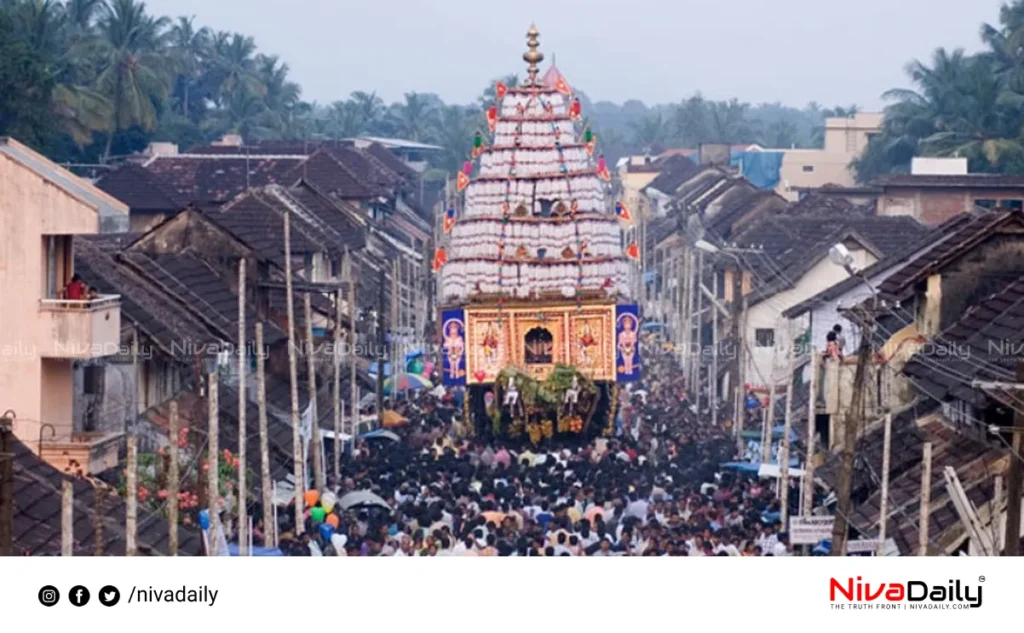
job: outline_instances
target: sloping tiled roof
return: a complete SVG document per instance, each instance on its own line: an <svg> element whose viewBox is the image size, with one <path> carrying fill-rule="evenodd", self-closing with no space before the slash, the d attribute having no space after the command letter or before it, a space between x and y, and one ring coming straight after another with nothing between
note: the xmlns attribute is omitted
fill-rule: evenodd
<svg viewBox="0 0 1024 633"><path fill-rule="evenodd" d="M981 443L958 434L939 414L932 414L917 422L917 441L906 445L893 443L890 454L896 463L890 470L888 501L887 534L894 539L903 554L917 553L918 548L922 469L922 443L927 441L932 443L932 473L928 536L930 548L952 549L965 535L964 529L945 485L944 470L948 465L954 469L969 499L979 510L992 500L994 493L993 476L1005 472L1009 457L1003 449ZM880 522L880 489L872 485L874 492L853 510L851 524L864 533L875 536ZM870 478L880 477L881 449L870 456L859 453ZM874 435L883 436L879 430Z"/></svg>
<svg viewBox="0 0 1024 633"><path fill-rule="evenodd" d="M190 253L161 254L157 255L130 251L122 254L122 258L142 274L171 291L180 302L191 310L197 311L221 333L224 339L238 345L238 295L222 277L203 260ZM258 317L251 305L246 303L246 344L255 340L255 327ZM267 323L264 328L265 344L272 345L285 339L287 335L272 323Z"/></svg>
<svg viewBox="0 0 1024 633"><path fill-rule="evenodd" d="M660 174L646 186L643 190L656 190L668 195L673 195L681 184L698 173L702 168L685 156L677 155L660 161Z"/></svg>
<svg viewBox="0 0 1024 633"><path fill-rule="evenodd" d="M933 249L959 229L963 223L972 221L971 214L958 214L916 239L909 242L907 247L880 260L863 270L859 276L852 276L783 312L784 317L793 318L822 303L837 298L850 290L863 284L862 278L871 279L889 269L904 263L915 255Z"/></svg>
<svg viewBox="0 0 1024 633"><path fill-rule="evenodd" d="M352 169L340 161L331 150L321 149L313 154L293 168L290 175L294 183L303 180L310 183L324 193L344 199L366 199L379 194L377 187L372 183L362 181Z"/></svg>
<svg viewBox="0 0 1024 633"><path fill-rule="evenodd" d="M862 217L875 214L874 204L858 205L844 198L813 193L789 205L784 213L789 216L826 215L845 214Z"/></svg>
<svg viewBox="0 0 1024 633"><path fill-rule="evenodd" d="M285 247L283 231L284 216L287 209L281 204L251 191L227 203L221 210L208 213L212 219L253 249L279 262L283 261ZM293 254L314 253L328 250L322 241L313 236L314 229L308 226L294 213L290 217L291 239L291 250Z"/></svg>
<svg viewBox="0 0 1024 633"><path fill-rule="evenodd" d="M883 216L849 217L842 215L822 217L788 217L776 215L755 222L737 237L738 245L747 248L760 248L764 253L745 257L745 261L761 279L783 283L777 288L761 286L757 292L762 298L798 279L823 256L836 241L852 238L862 242L880 258L899 251L906 243L927 233L928 229L908 216L890 217Z"/></svg>
<svg viewBox="0 0 1024 633"><path fill-rule="evenodd" d="M1014 382L1016 369L1020 361L1018 350L1024 345L1024 276L965 311L960 318L937 337L938 345L926 347L907 363L903 371L914 380L916 386L941 401L951 397L967 401L980 402L981 393L972 388L971 380Z"/></svg>
<svg viewBox="0 0 1024 633"><path fill-rule="evenodd" d="M978 211L970 214L961 214L951 219L950 236L928 252L927 256L920 257L888 278L879 288L880 296L895 301L903 299L912 289L915 284L919 283L950 262L961 256L981 241L1005 228L1024 226L1024 215L1018 211L1007 211L985 212Z"/></svg>
<svg viewBox="0 0 1024 633"><path fill-rule="evenodd" d="M96 182L95 186L128 205L132 212L155 213L173 212L185 207L187 203L177 192L148 170L135 163L127 163L117 169L107 173Z"/></svg>
<svg viewBox="0 0 1024 633"><path fill-rule="evenodd" d="M389 150L378 143L372 143L363 150L370 154L383 164L387 168L403 177L407 181L412 181L419 178L419 173L404 161Z"/></svg>
<svg viewBox="0 0 1024 633"><path fill-rule="evenodd" d="M87 285L102 293L121 295L121 317L137 326L141 334L169 354L182 349L201 349L217 345L224 341L224 335L196 316L179 300L168 295L152 280L117 260L118 255L106 254L88 242L77 242L75 250L75 268Z"/></svg>
<svg viewBox="0 0 1024 633"><path fill-rule="evenodd" d="M13 464L14 476L12 489L14 504L14 525L13 542L16 555L57 555L61 554L62 524L62 483L68 476L41 460L24 444L14 438ZM73 488L73 512L72 516L73 552L75 556L91 555L95 553L97 510L96 489L91 481L77 477L71 477ZM106 496L101 517L103 535L102 550L104 555L125 556L125 504L113 489ZM137 545L139 553L146 555L167 554L169 528L166 519L139 507L137 518ZM201 555L203 551L201 536L197 531L179 526L179 555Z"/></svg>
<svg viewBox="0 0 1024 633"><path fill-rule="evenodd" d="M295 167L304 161L303 157L218 156L198 156L180 155L156 158L145 166L149 172L175 191L183 201L201 203L225 203L248 189L273 184L290 186L300 179L295 174Z"/></svg>

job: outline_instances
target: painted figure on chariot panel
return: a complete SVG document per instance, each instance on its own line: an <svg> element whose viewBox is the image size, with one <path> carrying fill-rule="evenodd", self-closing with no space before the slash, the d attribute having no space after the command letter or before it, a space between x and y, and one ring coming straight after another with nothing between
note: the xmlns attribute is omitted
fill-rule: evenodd
<svg viewBox="0 0 1024 633"><path fill-rule="evenodd" d="M623 364L619 367L619 373L630 377L638 368L636 365L636 358L638 337L637 330L637 317L632 314L627 313L619 314L618 321L618 340L617 347Z"/></svg>
<svg viewBox="0 0 1024 633"><path fill-rule="evenodd" d="M589 321L584 319L577 343L579 354L579 364L583 367L590 367L597 361L598 343L592 332Z"/></svg>
<svg viewBox="0 0 1024 633"><path fill-rule="evenodd" d="M462 321L458 319L451 319L444 324L444 348L448 361L448 366L449 378L454 381L459 379L465 375L462 366L465 350L464 325Z"/></svg>
<svg viewBox="0 0 1024 633"><path fill-rule="evenodd" d="M500 360L499 351L500 340L498 330L495 323L493 321L488 322L486 331L482 341L483 363L486 367L492 368L496 368Z"/></svg>

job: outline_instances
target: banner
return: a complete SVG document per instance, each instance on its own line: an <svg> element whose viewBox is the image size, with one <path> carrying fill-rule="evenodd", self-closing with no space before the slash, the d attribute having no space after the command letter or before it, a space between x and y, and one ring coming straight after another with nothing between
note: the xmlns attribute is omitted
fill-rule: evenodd
<svg viewBox="0 0 1024 633"><path fill-rule="evenodd" d="M640 319L638 305L616 305L616 322L615 326L616 338L616 382L631 382L638 381L641 376L641 364L639 342Z"/></svg>
<svg viewBox="0 0 1024 633"><path fill-rule="evenodd" d="M466 362L466 328L464 311L461 309L443 310L441 314L442 330L442 342L443 384L447 386L464 386L466 382L467 371Z"/></svg>

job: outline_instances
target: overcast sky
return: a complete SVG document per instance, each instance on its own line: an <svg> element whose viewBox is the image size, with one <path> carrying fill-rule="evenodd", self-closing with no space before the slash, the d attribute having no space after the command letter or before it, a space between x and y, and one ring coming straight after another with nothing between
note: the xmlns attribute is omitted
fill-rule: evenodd
<svg viewBox="0 0 1024 633"><path fill-rule="evenodd" d="M910 59L928 57L937 46L978 50L981 22L995 23L1002 0L845 0L473 0L147 0L151 12L173 16L193 15L204 25L254 36L261 51L279 55L289 65L307 100L326 102L347 97L353 90L374 90L389 103L408 91L435 92L448 102L471 102L492 79L503 74L524 72L525 31L536 21L547 66L553 52L568 81L595 100L639 99L649 104L677 101L697 91L711 98L737 97L748 102L777 101L800 107L813 99L826 106L855 104L872 109L882 106L881 92L905 83L903 68Z"/></svg>

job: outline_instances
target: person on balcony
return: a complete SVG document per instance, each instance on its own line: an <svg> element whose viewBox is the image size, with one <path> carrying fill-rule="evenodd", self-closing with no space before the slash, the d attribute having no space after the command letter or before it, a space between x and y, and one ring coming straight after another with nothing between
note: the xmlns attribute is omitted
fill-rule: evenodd
<svg viewBox="0 0 1024 633"><path fill-rule="evenodd" d="M86 299L88 294L88 289L86 285L82 280L78 274L74 274L71 281L66 285L64 292L64 299L70 301L81 301Z"/></svg>

